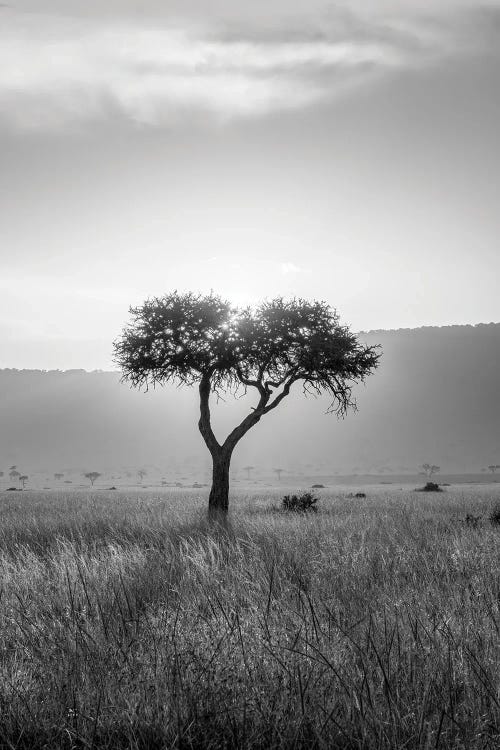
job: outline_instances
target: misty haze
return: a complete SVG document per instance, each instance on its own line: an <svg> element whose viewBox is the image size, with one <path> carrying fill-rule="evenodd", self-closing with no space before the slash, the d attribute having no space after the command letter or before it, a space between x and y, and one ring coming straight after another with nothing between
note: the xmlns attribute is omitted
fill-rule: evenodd
<svg viewBox="0 0 500 750"><path fill-rule="evenodd" d="M500 318L498 298L500 215L500 0L339 0L275 0L271 2L176 0L11 0L0 7L0 750L115 749L496 750L500 745Z"/></svg>
<svg viewBox="0 0 500 750"><path fill-rule="evenodd" d="M325 416L328 398L304 398L298 386L285 409L272 415L245 438L233 459L243 479L245 465L252 464L270 481L273 467L281 466L294 475L325 475L332 479L334 474L417 474L426 460L439 464L445 474L485 474L482 470L500 460L500 401L497 396L500 373L500 324L361 333L360 338L368 344L381 344L383 355L377 373L357 390L358 411L339 421ZM86 467L115 476L144 467L156 478L188 473L191 479L208 481L209 458L197 427L198 410L197 393L188 388L158 388L143 394L120 382L120 372L50 371L4 369L0 374L2 396L0 450L5 466L19 462L42 482L55 471L65 469L80 473ZM253 401L250 394L238 400L228 397L214 406L215 430L222 435L247 412Z"/></svg>

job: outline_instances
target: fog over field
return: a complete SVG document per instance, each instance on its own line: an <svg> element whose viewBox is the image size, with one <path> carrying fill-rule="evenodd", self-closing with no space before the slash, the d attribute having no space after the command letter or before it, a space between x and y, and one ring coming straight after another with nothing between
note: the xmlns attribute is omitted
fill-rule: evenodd
<svg viewBox="0 0 500 750"><path fill-rule="evenodd" d="M234 467L240 471L248 463L267 473L277 466L305 474L362 473L414 473L425 460L439 465L445 473L477 473L490 464L500 464L500 401L497 394L500 377L500 324L369 332L359 336L369 344L380 343L383 353L379 369L357 392L359 411L341 420L326 414L327 399L303 396L301 385L297 383L288 403L269 415L243 438L234 457ZM145 393L129 389L116 372L48 371L0 370L0 452L4 465L17 464L29 471L44 469L52 472L72 467L114 471L125 466L156 466L163 472L183 467L200 476L209 469L209 456L197 429L198 399L197 389L168 387ZM236 400L228 393L225 402L213 403L216 431L224 435L248 410L251 396Z"/></svg>

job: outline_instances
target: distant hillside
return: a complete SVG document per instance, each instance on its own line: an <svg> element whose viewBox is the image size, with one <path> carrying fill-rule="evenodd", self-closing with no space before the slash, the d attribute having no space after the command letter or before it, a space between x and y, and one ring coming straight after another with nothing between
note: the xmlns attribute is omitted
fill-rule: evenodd
<svg viewBox="0 0 500 750"><path fill-rule="evenodd" d="M412 471L425 460L438 464L449 472L477 471L491 463L500 464L500 324L362 332L363 341L382 344L383 356L379 371L358 390L359 411L340 422L324 413L328 404L324 399L304 398L298 386L292 397L247 435L234 459L241 467L248 463L263 467L310 467L327 472ZM208 466L206 451L197 430L197 402L195 390L170 388L145 393L137 392L120 383L118 373L74 371L21 371L0 369L0 470L17 463L26 471L42 468L53 471L70 467L105 468L151 464L163 470L175 465ZM250 400L228 401L214 407L219 429L224 431L249 408Z"/></svg>

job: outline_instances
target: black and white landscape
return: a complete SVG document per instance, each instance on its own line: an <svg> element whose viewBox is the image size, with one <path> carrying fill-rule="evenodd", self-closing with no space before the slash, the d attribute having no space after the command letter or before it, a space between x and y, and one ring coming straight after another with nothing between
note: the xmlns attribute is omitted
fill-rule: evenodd
<svg viewBox="0 0 500 750"><path fill-rule="evenodd" d="M231 0L10 0L0 4L0 750L176 749L494 750L500 746L500 316L498 299L500 215L500 0Z"/></svg>

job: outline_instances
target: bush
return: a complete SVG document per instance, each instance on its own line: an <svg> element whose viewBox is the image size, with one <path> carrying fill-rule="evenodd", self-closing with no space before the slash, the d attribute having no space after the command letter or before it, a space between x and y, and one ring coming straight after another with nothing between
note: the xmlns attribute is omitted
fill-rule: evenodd
<svg viewBox="0 0 500 750"><path fill-rule="evenodd" d="M489 518L491 524L495 526L500 526L500 505L497 505L493 510L490 515Z"/></svg>
<svg viewBox="0 0 500 750"><path fill-rule="evenodd" d="M444 491L442 489L437 483L433 482L427 482L425 486L421 488L419 488L415 491L426 492L440 492Z"/></svg>
<svg viewBox="0 0 500 750"><path fill-rule="evenodd" d="M305 492L300 495L292 494L294 495L285 495L282 500L282 508L287 511L298 512L303 513L312 511L316 513L317 509L316 504L318 499L312 492Z"/></svg>

